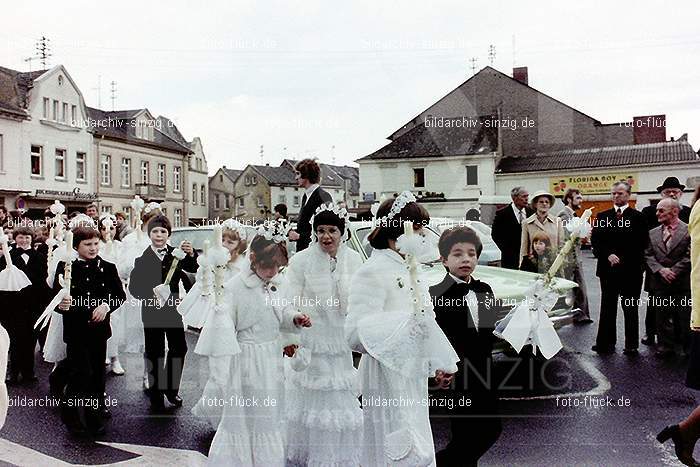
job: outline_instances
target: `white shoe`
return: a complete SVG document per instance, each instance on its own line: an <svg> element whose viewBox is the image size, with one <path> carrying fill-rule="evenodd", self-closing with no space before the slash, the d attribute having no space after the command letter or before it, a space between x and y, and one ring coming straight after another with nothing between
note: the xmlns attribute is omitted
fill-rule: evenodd
<svg viewBox="0 0 700 467"><path fill-rule="evenodd" d="M148 375L146 374L144 374L143 379L143 389L144 391L148 390L150 386L149 383Z"/></svg>
<svg viewBox="0 0 700 467"><path fill-rule="evenodd" d="M120 361L116 358L111 361L111 372L116 375L122 375L126 372L120 363Z"/></svg>

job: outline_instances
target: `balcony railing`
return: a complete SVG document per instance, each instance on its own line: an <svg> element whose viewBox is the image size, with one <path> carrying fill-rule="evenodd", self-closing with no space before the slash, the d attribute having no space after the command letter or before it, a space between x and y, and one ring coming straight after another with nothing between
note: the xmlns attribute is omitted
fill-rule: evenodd
<svg viewBox="0 0 700 467"><path fill-rule="evenodd" d="M136 189L136 193L147 202L154 201L161 201L165 200L166 190L164 186L153 184L135 184Z"/></svg>

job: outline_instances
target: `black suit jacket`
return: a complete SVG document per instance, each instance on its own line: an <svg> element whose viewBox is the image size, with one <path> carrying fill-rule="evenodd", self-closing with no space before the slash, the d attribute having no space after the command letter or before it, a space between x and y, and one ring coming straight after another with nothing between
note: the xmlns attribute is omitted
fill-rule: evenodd
<svg viewBox="0 0 700 467"><path fill-rule="evenodd" d="M601 212L595 220L591 237L591 243L594 255L597 259L596 276L603 278L616 274L623 274L628 275L630 279L641 278L645 261L644 255L648 240L648 232L644 215L636 209L629 207L623 212L622 220L617 221L615 208ZM607 259L610 254L616 254L620 259L620 264L612 267Z"/></svg>
<svg viewBox="0 0 700 467"><path fill-rule="evenodd" d="M434 306L436 320L460 358L458 365L458 371L454 379L454 392L461 396L470 398L473 404L471 408L461 408L460 412L479 413L495 413L497 398L491 384L492 373L491 369L494 338L493 333L496 318L493 291L488 284L472 278L469 288L477 295L479 328L475 326L469 308L469 304L464 295L465 285L457 284L448 273L441 283L432 286L429 290Z"/></svg>
<svg viewBox="0 0 700 467"><path fill-rule="evenodd" d="M520 262L520 251L521 245L522 227L515 215L511 204L508 205L496 211L492 227L492 236L494 241L501 251L501 266L505 268L514 269L518 269ZM526 207L526 218L534 212Z"/></svg>
<svg viewBox="0 0 700 467"><path fill-rule="evenodd" d="M0 299L7 300L12 303L12 307L30 308L32 313L35 315L39 308L46 306L49 289L46 283L47 273L47 257L34 249L22 250L16 247L10 250L10 255L12 263L19 269L24 272L32 284L18 292L0 292ZM4 269L6 265L4 254L0 259L0 270ZM22 256L25 253L29 256L28 262L26 264Z"/></svg>
<svg viewBox="0 0 700 467"><path fill-rule="evenodd" d="M644 207L641 212L642 212L647 225L648 231L660 225L656 216L656 204ZM687 224L689 223L691 208L682 204L679 214L679 219L683 222Z"/></svg>
<svg viewBox="0 0 700 467"><path fill-rule="evenodd" d="M142 319L145 326L152 327L182 327L181 318L176 308L176 302L179 297L179 283L181 279L187 291L191 288L192 282L184 271L191 272L196 272L198 265L196 260L197 252L192 256L187 255L184 259L179 262L169 284L171 295L164 307L158 309L153 289L164 282L174 258L172 254L174 247L167 245L167 252L162 262L150 246L144 250L143 254L135 260L135 264L130 276L129 290L133 297L142 300Z"/></svg>
<svg viewBox="0 0 700 467"><path fill-rule="evenodd" d="M110 314L121 306L126 298L123 286L115 265L97 256L94 260L88 261L74 260L72 264L70 293L72 300L72 306L66 311L56 308L56 312L63 314L64 342L80 342L86 339L107 340L111 335ZM105 301L109 307L109 313L103 322L96 323L90 322L94 309ZM61 288L58 277L64 273L65 263L61 262L58 266L54 280L54 292L58 293Z"/></svg>
<svg viewBox="0 0 700 467"><path fill-rule="evenodd" d="M311 242L312 227L309 222L318 207L324 203L333 201L331 195L319 186L311 195L304 205L301 208L298 217L296 230L300 237L296 243L296 251L298 252L308 247Z"/></svg>

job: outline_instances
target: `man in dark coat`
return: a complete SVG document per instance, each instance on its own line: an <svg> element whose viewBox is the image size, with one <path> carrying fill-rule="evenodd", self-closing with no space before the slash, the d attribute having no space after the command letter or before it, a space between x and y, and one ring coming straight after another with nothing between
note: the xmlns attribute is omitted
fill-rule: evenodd
<svg viewBox="0 0 700 467"><path fill-rule="evenodd" d="M198 267L196 259L197 255L189 241L183 241L180 247L187 255L179 261L169 282L170 296L163 306L159 306L154 293L154 288L164 283L175 258L173 254L174 248L166 243L171 231L171 225L167 217L160 215L150 220L146 226L152 243L136 261L130 277L129 290L135 298L142 300L142 321L144 326L146 363L149 367L149 396L152 408L157 411L164 409L164 395L172 405L178 407L182 406L182 400L178 394L187 347L182 319L176 308L179 301L179 284L181 280L188 291L192 284L185 271L195 273ZM166 337L168 346L167 356L165 352L165 341Z"/></svg>
<svg viewBox="0 0 700 467"><path fill-rule="evenodd" d="M115 265L98 257L99 245L99 235L96 229L81 226L73 229L73 247L78 251L78 259L72 262L70 295L64 298L55 310L63 315L63 339L66 344L67 362L69 377L62 405L63 419L70 431L74 434L80 435L85 433L86 428L94 434L101 434L105 432L101 414L104 408L106 342L111 337L110 314L121 306L125 300L125 293ZM58 293L62 288L59 277L65 275L65 263L61 262L58 266L54 280L54 292Z"/></svg>
<svg viewBox="0 0 700 467"><path fill-rule="evenodd" d="M9 370L7 380L7 384L15 384L19 381L20 375L25 382L37 381L34 372L35 335L33 331L34 322L43 310L48 292L48 287L46 283L47 269L47 258L32 247L34 234L33 228L21 226L13 229L13 236L15 240L15 247L10 250L10 257L13 264L25 274L32 284L17 292L0 292L0 298L3 302L0 313L0 322L6 329L11 339L10 343ZM4 256L0 260L0 270L5 269L6 263Z"/></svg>
<svg viewBox="0 0 700 467"><path fill-rule="evenodd" d="M523 187L516 187L511 190L512 203L500 209L496 212L492 226L492 238L499 248L501 252L501 267L511 269L518 269L521 260L520 253L523 221L529 217L533 212L529 207L529 192Z"/></svg>
<svg viewBox="0 0 700 467"><path fill-rule="evenodd" d="M670 198L680 202L685 186L680 183L677 177L668 177L664 180L663 184L657 187L657 192L661 194L662 199ZM649 230L659 226L656 214L656 204L651 204L643 208L641 212L643 214ZM679 213L679 219L686 224L688 224L690 215L691 208L682 204Z"/></svg>
<svg viewBox="0 0 700 467"><path fill-rule="evenodd" d="M311 230L310 220L319 206L324 203L333 201L331 195L319 186L321 178L321 171L320 167L316 161L311 159L304 159L295 165L295 177L300 188L306 189L301 202L301 208L297 220L296 231L291 231L288 238L292 241L296 241L296 251L298 252L308 247L311 242L312 228Z"/></svg>
<svg viewBox="0 0 700 467"><path fill-rule="evenodd" d="M442 233L439 243L441 259L448 272L442 282L429 288L437 322L459 356L458 371L454 376L450 388L438 375L433 384L444 389L431 392L432 399L439 399L441 403L431 405L449 408L452 438L447 447L436 454L437 466L476 466L479 458L495 443L501 432L501 422L498 416L498 398L491 381L492 369L493 330L495 321L493 292L489 285L471 277L482 249L481 243L475 232L466 227L455 227Z"/></svg>
<svg viewBox="0 0 700 467"><path fill-rule="evenodd" d="M629 356L638 354L639 336L639 322L638 309L641 290L645 251L648 238L648 233L644 216L628 204L631 193L631 186L625 182L616 182L612 188L613 208L600 213L595 220L591 238L592 249L597 261L596 275L600 278L601 288L601 300L599 326L596 341L593 350L600 353L611 353L615 351L616 337L616 323L618 300L620 300L624 315L625 341L624 353Z"/></svg>

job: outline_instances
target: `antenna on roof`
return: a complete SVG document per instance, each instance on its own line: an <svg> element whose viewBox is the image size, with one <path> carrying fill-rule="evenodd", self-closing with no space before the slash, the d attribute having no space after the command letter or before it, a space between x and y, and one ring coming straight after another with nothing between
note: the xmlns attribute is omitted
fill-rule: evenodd
<svg viewBox="0 0 700 467"><path fill-rule="evenodd" d="M331 148L331 154L332 164L335 165L336 165L335 149L335 145L332 145Z"/></svg>
<svg viewBox="0 0 700 467"><path fill-rule="evenodd" d="M262 145L260 145L260 153L261 165L264 165L264 146Z"/></svg>
<svg viewBox="0 0 700 467"><path fill-rule="evenodd" d="M496 54L496 49L494 45L489 45L489 51L488 53L490 65L493 66L495 60Z"/></svg>
<svg viewBox="0 0 700 467"><path fill-rule="evenodd" d="M472 75L474 75L476 72L478 59L475 57L473 57L469 59L469 61L471 64Z"/></svg>
<svg viewBox="0 0 700 467"><path fill-rule="evenodd" d="M117 84L113 79L110 83L110 87L111 87L110 91L111 95L110 97L112 105L112 111L116 110L115 109L116 91L116 84Z"/></svg>
<svg viewBox="0 0 700 467"><path fill-rule="evenodd" d="M47 69L47 64L48 58L52 56L50 49L50 40L43 35L37 42L35 46L37 53L38 59L41 61L43 69Z"/></svg>
<svg viewBox="0 0 700 467"><path fill-rule="evenodd" d="M97 87L92 88L92 90L96 90L97 92L97 107L101 109L101 75L98 75L98 80Z"/></svg>

